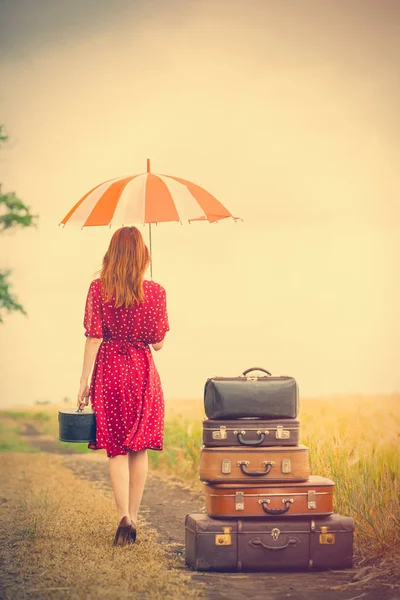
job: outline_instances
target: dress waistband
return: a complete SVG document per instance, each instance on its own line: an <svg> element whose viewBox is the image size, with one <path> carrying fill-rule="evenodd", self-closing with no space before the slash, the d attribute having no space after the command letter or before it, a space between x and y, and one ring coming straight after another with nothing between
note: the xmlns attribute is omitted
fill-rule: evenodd
<svg viewBox="0 0 400 600"><path fill-rule="evenodd" d="M126 340L119 340L112 338L106 338L102 341L109 343L117 344L117 352L120 354L128 354L130 348L134 348L137 350L144 350L149 346L145 342L137 340L130 341Z"/></svg>

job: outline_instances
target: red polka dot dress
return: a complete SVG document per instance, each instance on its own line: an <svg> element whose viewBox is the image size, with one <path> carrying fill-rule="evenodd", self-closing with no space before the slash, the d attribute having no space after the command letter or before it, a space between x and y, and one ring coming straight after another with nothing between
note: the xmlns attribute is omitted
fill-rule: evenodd
<svg viewBox="0 0 400 600"><path fill-rule="evenodd" d="M162 341L169 328L166 304L166 294L163 287L152 281L144 281L143 285L145 300L142 304L135 303L131 308L114 307L114 298L109 302L103 301L101 279L96 279L90 285L86 301L84 324L86 337L103 338L95 360L90 388L90 398L96 418L96 442L89 443L88 447L92 449L106 449L108 457L127 454L128 450L138 451L145 449L163 450L164 402L160 378L155 365L149 345Z"/></svg>

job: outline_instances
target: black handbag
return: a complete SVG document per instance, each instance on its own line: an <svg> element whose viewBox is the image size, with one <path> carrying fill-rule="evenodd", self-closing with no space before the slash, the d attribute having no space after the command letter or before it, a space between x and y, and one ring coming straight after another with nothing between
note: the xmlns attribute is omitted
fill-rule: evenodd
<svg viewBox="0 0 400 600"><path fill-rule="evenodd" d="M211 419L264 418L270 419L281 418L296 418L299 410L299 397L297 381L292 377L286 376L275 377L264 369L255 367L248 369L239 377L215 377L207 380L204 391L204 404L206 416ZM255 371L261 371L267 375L257 376L251 373Z"/></svg>
<svg viewBox="0 0 400 600"><path fill-rule="evenodd" d="M65 410L60 410L58 414L59 428L59 438L61 441L74 443L91 442L96 441L96 430L95 415L92 410L82 411L79 409L69 409Z"/></svg>

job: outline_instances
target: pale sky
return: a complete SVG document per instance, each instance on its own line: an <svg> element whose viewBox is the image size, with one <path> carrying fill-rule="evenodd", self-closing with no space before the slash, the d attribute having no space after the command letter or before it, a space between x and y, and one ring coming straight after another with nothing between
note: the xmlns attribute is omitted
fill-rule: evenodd
<svg viewBox="0 0 400 600"><path fill-rule="evenodd" d="M153 235L154 278L166 287L171 328L164 349L155 356L167 397L202 397L204 381L212 375L235 375L254 364L298 379L301 396L400 392L400 239L399 152L400 124L400 3L395 0L285 0L191 0L84 0L0 0L0 118L10 136L9 143L0 150L0 180L4 191L13 190L40 216L39 228L0 236L0 265L13 270L13 289L28 312L28 318L13 313L0 328L1 360L0 405L6 405L76 397L84 345L82 320L86 294L93 273L99 268L112 233L108 228L74 229L57 225L82 195L103 180L143 172L150 157L153 171L183 177L204 186L244 222L193 225L159 224Z"/></svg>

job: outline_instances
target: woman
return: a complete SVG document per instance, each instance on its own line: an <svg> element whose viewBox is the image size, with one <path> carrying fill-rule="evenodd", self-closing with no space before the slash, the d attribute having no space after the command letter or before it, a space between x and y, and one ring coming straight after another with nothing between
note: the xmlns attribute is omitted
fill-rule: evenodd
<svg viewBox="0 0 400 600"><path fill-rule="evenodd" d="M138 229L134 227L122 227L114 233L104 258L100 278L93 280L87 294L84 322L86 341L77 405L82 409L88 404L89 396L96 416L96 442L88 443L91 449L105 449L109 458L110 475L117 509L119 523L113 545L124 545L135 541L137 520L148 469L147 449L163 450L164 401L160 379L154 363L150 346L157 352L163 347L165 335L169 328L166 306L166 294L164 288L152 281L143 280L150 259L149 252ZM94 365L90 388L87 381L94 361Z"/></svg>

